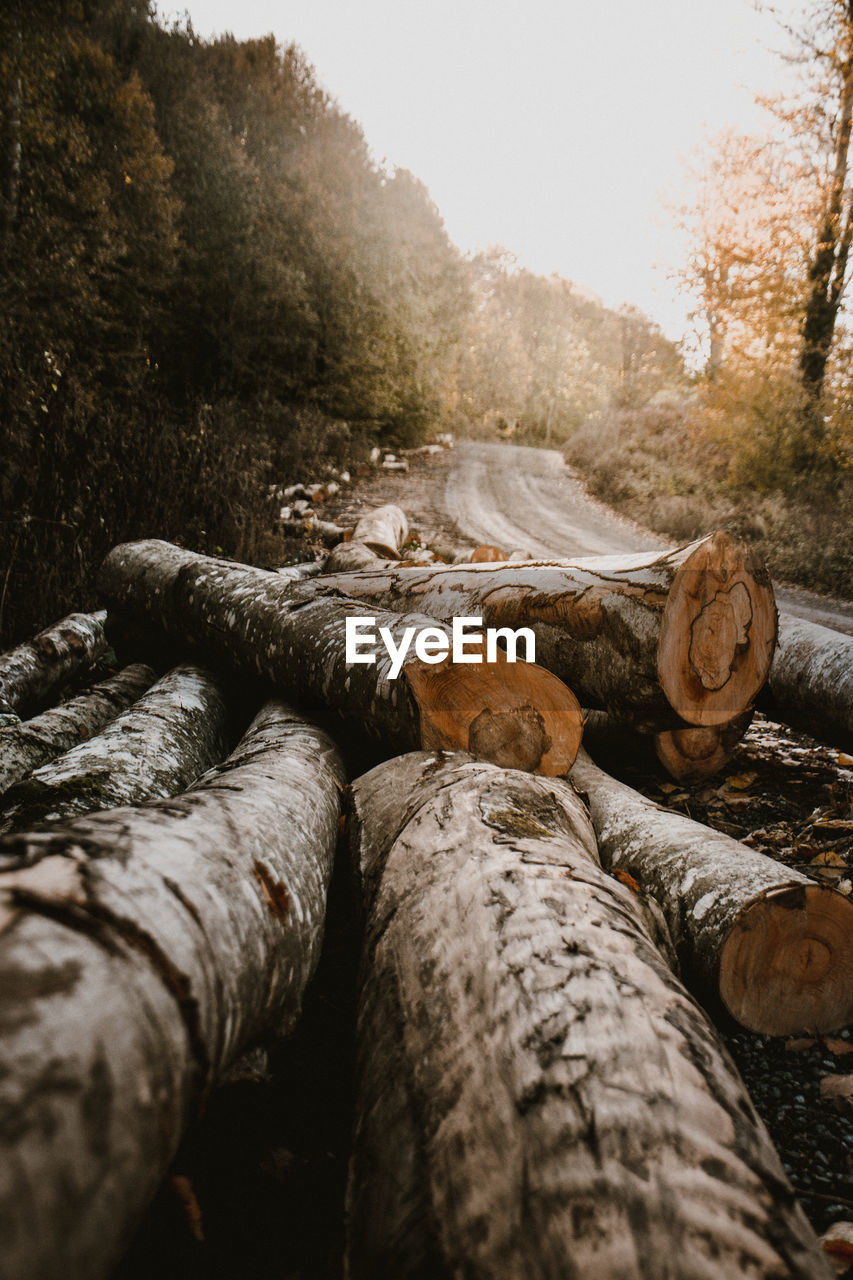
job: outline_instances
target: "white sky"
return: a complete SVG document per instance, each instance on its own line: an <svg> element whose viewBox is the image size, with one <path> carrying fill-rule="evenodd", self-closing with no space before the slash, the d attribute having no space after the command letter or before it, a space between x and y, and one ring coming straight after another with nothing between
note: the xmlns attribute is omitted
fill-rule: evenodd
<svg viewBox="0 0 853 1280"><path fill-rule="evenodd" d="M753 94L782 88L785 71L772 50L784 43L771 15L756 12L752 0L453 0L221 0L160 0L160 11L168 18L188 10L195 30L205 38L229 30L241 39L273 32L283 45L295 40L315 67L321 84L362 127L375 157L409 169L427 185L453 240L464 252L500 242L533 271L558 273L597 293L609 306L633 302L658 321L673 338L682 337L684 309L664 268L678 261L678 247L660 196L679 191L681 160L704 136L728 125L749 130L760 123ZM775 8L788 17L800 9L797 0L777 0Z"/></svg>

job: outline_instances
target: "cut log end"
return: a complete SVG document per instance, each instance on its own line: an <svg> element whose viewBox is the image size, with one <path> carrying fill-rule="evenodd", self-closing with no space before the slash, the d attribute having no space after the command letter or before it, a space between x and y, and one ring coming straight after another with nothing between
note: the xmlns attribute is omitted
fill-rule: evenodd
<svg viewBox="0 0 853 1280"><path fill-rule="evenodd" d="M659 761L674 780L687 785L695 785L711 777L725 766L749 727L753 717L753 708L748 708L743 714L729 724L706 726L696 726L665 731L655 735L655 749Z"/></svg>
<svg viewBox="0 0 853 1280"><path fill-rule="evenodd" d="M479 665L458 665L447 659L439 664L427 664L416 658L405 665L405 675L420 712L421 749L463 750L498 765L548 776L561 776L571 768L580 745L584 716L575 696L562 681L534 663L510 662L499 652L496 662Z"/></svg>
<svg viewBox="0 0 853 1280"><path fill-rule="evenodd" d="M733 721L754 699L769 674L775 642L777 621L775 601L766 568L746 544L722 531L702 542L680 567L670 589L662 623L658 653L658 668L661 685L673 709L688 725L711 726Z"/></svg>
<svg viewBox="0 0 853 1280"><path fill-rule="evenodd" d="M720 993L727 1008L741 1024L753 1031L777 1036L809 1031L818 1034L837 1030L853 1021L853 903L829 886L798 884L774 890L751 905L742 915L725 940L720 959Z"/></svg>
<svg viewBox="0 0 853 1280"><path fill-rule="evenodd" d="M476 547L471 556L471 563L494 562L504 562L508 561L509 557L500 547L489 544L484 544Z"/></svg>

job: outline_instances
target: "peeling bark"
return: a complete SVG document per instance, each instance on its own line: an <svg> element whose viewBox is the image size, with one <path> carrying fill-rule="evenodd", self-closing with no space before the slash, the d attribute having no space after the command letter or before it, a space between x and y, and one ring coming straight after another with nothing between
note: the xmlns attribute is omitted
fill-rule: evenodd
<svg viewBox="0 0 853 1280"><path fill-rule="evenodd" d="M114 810L0 841L0 1201L4 1272L18 1280L98 1280L109 1275L176 1150L181 1133L207 1091L248 1047L288 1030L298 1017L303 992L318 959L339 816L343 766L331 739L279 702L265 706L230 759L181 797L135 809Z"/></svg>
<svg viewBox="0 0 853 1280"><path fill-rule="evenodd" d="M72 614L40 632L37 636L0 656L0 714L21 716L32 713L56 687L79 669L92 665L108 646L104 632L106 612L90 614Z"/></svg>
<svg viewBox="0 0 853 1280"><path fill-rule="evenodd" d="M0 830L22 830L45 821L173 796L187 787L226 755L228 707L222 680L204 669L187 664L174 668L97 735L71 749L57 759L35 770L30 777L10 788L4 797L5 813Z"/></svg>
<svg viewBox="0 0 853 1280"><path fill-rule="evenodd" d="M453 616L482 615L485 626L532 626L537 638L536 659L563 679L587 706L607 709L631 726L650 733L690 725L718 725L732 721L751 705L769 670L776 635L776 612L771 584L764 564L745 544L722 532L668 553L595 557L571 563L536 562L417 568L382 566L364 572L328 574L316 582L316 590L331 589L390 609L417 609L448 622Z"/></svg>
<svg viewBox="0 0 853 1280"><path fill-rule="evenodd" d="M357 1028L356 1117L348 1193L348 1274L355 1280L462 1277L502 1280L598 1277L602 1280L708 1280L712 1277L829 1277L829 1268L785 1177L772 1143L714 1029L671 973L643 928L632 891L601 872L587 812L570 786L473 762L467 757L418 754L384 764L353 784L350 839L366 920Z"/></svg>
<svg viewBox="0 0 853 1280"><path fill-rule="evenodd" d="M853 1019L853 904L841 894L708 827L660 807L604 773L581 750L571 773L572 781L586 794L603 864L610 871L630 874L661 905L675 944L684 975L704 993L720 997L733 1016L750 1030L776 1035L825 1032L845 1026Z"/></svg>
<svg viewBox="0 0 853 1280"><path fill-rule="evenodd" d="M133 664L106 681L94 685L84 693L44 712L40 715L14 727L0 728L0 795L15 783L57 756L94 735L145 692L157 677L153 670L141 664Z"/></svg>
<svg viewBox="0 0 853 1280"><path fill-rule="evenodd" d="M390 679L391 658L380 643L374 664L346 664L346 618L375 618L374 627L387 626L398 646L406 628L436 628L435 620L423 615L392 613L329 593L316 594L313 583L289 584L264 571L199 556L162 542L146 541L115 547L103 565L100 582L111 606L156 621L160 626L245 670L256 672L299 702L331 710L349 723L374 735L389 750L460 747L501 764L557 775L568 770L580 743L582 717L576 699L557 677L535 664L508 662L501 650L495 663L457 666L449 660L429 665L413 655L406 658L397 679Z"/></svg>
<svg viewBox="0 0 853 1280"><path fill-rule="evenodd" d="M802 730L816 738L853 753L853 637L792 616L783 615L780 620L778 644L768 680L758 699L758 707L772 718Z"/></svg>

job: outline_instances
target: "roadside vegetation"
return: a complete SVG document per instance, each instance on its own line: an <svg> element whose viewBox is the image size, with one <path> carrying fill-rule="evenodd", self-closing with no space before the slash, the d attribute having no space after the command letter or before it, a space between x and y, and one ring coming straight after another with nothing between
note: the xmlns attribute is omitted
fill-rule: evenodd
<svg viewBox="0 0 853 1280"><path fill-rule="evenodd" d="M853 334L845 307L853 239L853 195L849 163L853 109L853 5L847 0L824 0L810 9L801 29L787 31L787 56L797 72L796 91L789 99L765 102L767 131L750 137L727 132L705 144L693 159L690 197L677 213L688 248L678 282L692 301L701 371L664 406L656 399L631 411L599 413L590 417L569 444L568 459L585 474L597 494L642 522L673 537L691 537L720 525L748 535L765 556L774 576L822 591L853 597Z"/></svg>
<svg viewBox="0 0 853 1280"><path fill-rule="evenodd" d="M844 320L843 300L852 230L846 163L853 95L853 17L842 0L823 0L801 57L811 76L797 104L775 104L768 139L721 139L697 164L693 202L679 214L691 244L683 275L704 347L703 373L687 378L679 351L645 315L628 307L615 312L565 279L533 275L499 247L468 259L452 244L424 186L412 174L376 163L359 126L333 101L301 50L266 39L202 41L186 23L165 27L146 0L10 0L0 8L0 639L6 645L67 611L93 604L92 576L109 547L125 539L157 535L197 550L270 564L282 555L275 487L357 461L374 446L402 449L436 429L562 448L604 498L665 533L685 538L723 524L747 532L769 556L774 573L822 590L850 592L853 341Z"/></svg>

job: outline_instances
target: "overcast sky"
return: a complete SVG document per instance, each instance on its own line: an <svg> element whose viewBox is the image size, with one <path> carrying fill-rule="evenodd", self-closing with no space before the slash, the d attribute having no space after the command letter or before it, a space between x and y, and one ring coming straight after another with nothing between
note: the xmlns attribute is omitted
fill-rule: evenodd
<svg viewBox="0 0 853 1280"><path fill-rule="evenodd" d="M595 292L611 307L626 301L640 306L677 339L683 328L683 307L664 269L679 256L661 196L678 193L683 158L704 136L727 125L750 130L760 123L753 95L783 86L784 66L772 51L784 43L770 13L757 13L752 0L609 0L429 0L188 0L185 5L158 0L165 18L187 11L197 32L205 37L231 30L239 39L273 32L283 45L295 40L315 67L321 84L362 127L376 159L409 169L427 185L454 242L465 251L500 242L537 273L556 272ZM800 9L797 0L777 0L776 9L788 16Z"/></svg>

